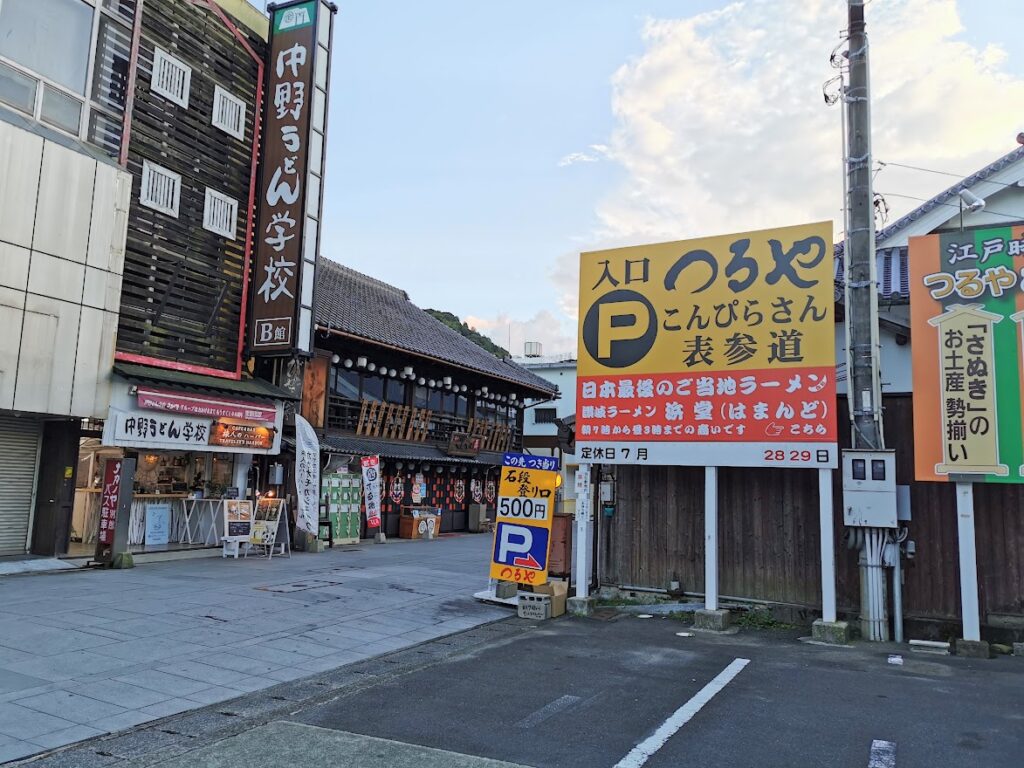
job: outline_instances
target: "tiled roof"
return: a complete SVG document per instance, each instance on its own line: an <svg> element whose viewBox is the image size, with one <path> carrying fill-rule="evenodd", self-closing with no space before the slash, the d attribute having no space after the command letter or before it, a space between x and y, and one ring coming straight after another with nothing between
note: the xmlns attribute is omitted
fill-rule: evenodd
<svg viewBox="0 0 1024 768"><path fill-rule="evenodd" d="M876 233L876 243L882 243L904 230L916 221L939 206L947 204L957 196L961 190L968 189L979 183L983 182L1012 164L1024 158L1024 145L1010 152L971 175L964 178ZM837 255L842 254L845 243L837 243L836 248Z"/></svg>
<svg viewBox="0 0 1024 768"><path fill-rule="evenodd" d="M876 233L875 245L883 243L904 231L914 223L938 207L949 204L956 199L960 191L986 181L992 176L1024 158L1024 146L1021 146L971 175L964 178ZM876 249L876 258L879 298L898 302L909 300L908 248L903 246ZM837 300L843 301L843 282L845 242L840 242L834 245L834 274Z"/></svg>
<svg viewBox="0 0 1024 768"><path fill-rule="evenodd" d="M322 257L318 266L316 317L317 325L364 339L461 367L530 389L538 395L552 396L558 391L556 386L509 360L499 359L414 305L405 291Z"/></svg>

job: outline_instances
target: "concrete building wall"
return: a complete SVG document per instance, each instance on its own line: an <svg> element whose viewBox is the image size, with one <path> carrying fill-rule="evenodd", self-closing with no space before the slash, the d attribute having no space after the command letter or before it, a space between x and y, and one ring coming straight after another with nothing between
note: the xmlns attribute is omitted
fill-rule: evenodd
<svg viewBox="0 0 1024 768"><path fill-rule="evenodd" d="M0 409L75 417L103 417L106 412L117 322L131 180L128 173L87 153L70 140L51 139L0 120L0 246Z"/></svg>

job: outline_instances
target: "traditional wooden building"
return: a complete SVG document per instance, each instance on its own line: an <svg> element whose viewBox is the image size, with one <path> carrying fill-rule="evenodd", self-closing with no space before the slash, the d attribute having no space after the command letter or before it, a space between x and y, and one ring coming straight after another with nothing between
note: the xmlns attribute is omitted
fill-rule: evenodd
<svg viewBox="0 0 1024 768"><path fill-rule="evenodd" d="M306 367L302 413L319 432L327 468L356 467L361 456L380 455L383 475L383 527L388 536L398 536L402 511L414 508L441 510L441 532L467 530L471 504L494 506L502 452L522 450L524 413L534 405L554 399L558 387L509 360L498 358L414 305L405 291L323 258L318 273L316 316L315 357Z"/></svg>

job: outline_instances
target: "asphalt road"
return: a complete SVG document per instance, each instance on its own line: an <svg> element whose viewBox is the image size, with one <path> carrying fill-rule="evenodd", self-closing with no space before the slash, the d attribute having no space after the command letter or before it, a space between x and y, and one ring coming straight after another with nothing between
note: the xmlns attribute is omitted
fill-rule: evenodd
<svg viewBox="0 0 1024 768"><path fill-rule="evenodd" d="M1003 657L987 661L902 653L902 666L887 662L893 647L830 648L799 643L795 631L743 631L733 636L677 636L690 628L674 620L624 617L611 621L566 618L536 623L512 619L218 705L216 710L171 718L131 733L91 743L40 760L39 767L157 765L167 768L259 768L282 765L375 768L503 765L565 768L702 766L850 768L1020 767L1024 757L1024 659Z"/></svg>
<svg viewBox="0 0 1024 768"><path fill-rule="evenodd" d="M982 661L904 653L902 666L888 663L889 650L863 645L851 650L800 644L792 632L745 631L733 636L676 636L688 628L671 619L626 618L608 622L572 619L549 621L535 630L478 649L450 661L302 712L295 719L303 723L541 767L584 768L615 765L738 658L750 661L645 763L652 768L675 766L825 767L869 766L873 741L893 744L898 768L973 766L1019 768L1024 762L1024 660L1006 657Z"/></svg>

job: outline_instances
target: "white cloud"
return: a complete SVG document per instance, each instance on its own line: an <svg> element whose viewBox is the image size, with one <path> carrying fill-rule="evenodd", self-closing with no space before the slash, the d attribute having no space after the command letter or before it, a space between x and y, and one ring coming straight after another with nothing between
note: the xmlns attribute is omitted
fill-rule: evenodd
<svg viewBox="0 0 1024 768"><path fill-rule="evenodd" d="M596 156L581 152L573 152L562 157L557 163L558 167L565 167L581 163L593 163L598 162L598 158Z"/></svg>
<svg viewBox="0 0 1024 768"><path fill-rule="evenodd" d="M494 342L507 349L514 355L522 356L524 348L524 343L528 341L542 343L544 355L575 353L576 347L576 339L573 329L575 322L569 323L552 312L544 310L525 320L514 319L503 313L492 318L470 317L465 318L465 322L471 327L491 338Z"/></svg>
<svg viewBox="0 0 1024 768"><path fill-rule="evenodd" d="M600 228L581 239L581 251L830 219L834 219L837 240L843 222L840 106L826 107L821 85L836 73L827 60L846 24L845 4L834 0L742 0L715 11L681 19L647 19L641 30L645 51L622 66L612 77L612 108L616 127L606 141L565 157L560 164L570 165L582 157L614 161L626 176L597 205ZM1002 49L965 42L956 0L888 0L868 5L867 24L871 42L873 145L875 159L968 175L1016 147L1014 138L1021 124L1018 104L1024 102L1024 81L1007 73ZM530 340L546 341L545 330L561 326L558 338L576 348L571 329L577 317L578 253L563 253L548 276L559 291L560 323L538 318L520 323ZM957 179L888 166L876 176L875 190L927 199ZM889 194L893 220L920 203ZM496 318L495 339L507 346L507 318Z"/></svg>
<svg viewBox="0 0 1024 768"><path fill-rule="evenodd" d="M608 156L626 171L626 180L599 203L598 212L602 225L594 240L601 246L680 238L831 218L841 227L842 184L840 108L824 106L821 84L834 74L827 58L845 24L845 4L822 0L748 0L686 19L646 20L642 32L646 50L614 73L612 106L617 125L608 143ZM890 0L869 5L867 22L872 46L873 134L875 158L968 174L1013 148L1024 84L1003 70L1005 54L995 46L976 48L958 37L962 31L955 0ZM876 189L927 198L954 180L885 169L876 182ZM914 201L893 197L889 201L896 216L917 205Z"/></svg>

